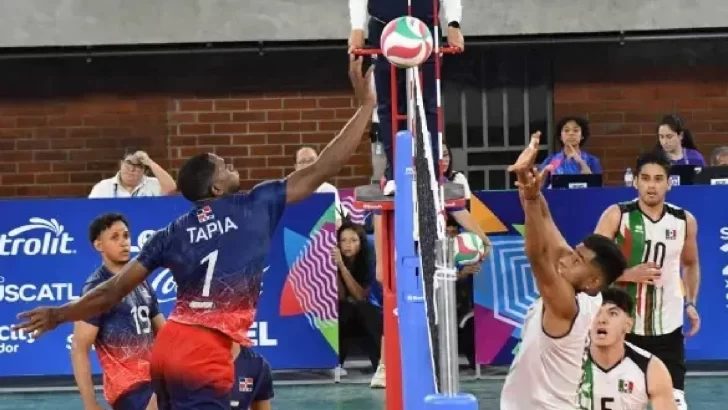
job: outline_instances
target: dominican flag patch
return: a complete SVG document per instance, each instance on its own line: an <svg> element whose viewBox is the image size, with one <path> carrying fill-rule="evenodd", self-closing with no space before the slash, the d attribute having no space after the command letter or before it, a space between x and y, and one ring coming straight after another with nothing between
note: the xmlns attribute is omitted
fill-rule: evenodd
<svg viewBox="0 0 728 410"><path fill-rule="evenodd" d="M254 381L253 378L240 378L239 381L239 390L242 392L252 392L253 388Z"/></svg>
<svg viewBox="0 0 728 410"><path fill-rule="evenodd" d="M677 236L677 231L674 229L666 229L666 240L675 240Z"/></svg>
<svg viewBox="0 0 728 410"><path fill-rule="evenodd" d="M619 392L624 393L631 394L633 390L634 386L633 382L622 379L620 379L618 383L618 388Z"/></svg>
<svg viewBox="0 0 728 410"><path fill-rule="evenodd" d="M203 223L208 221L214 219L214 214L213 214L210 206L208 205L207 205L197 210L197 214L198 222Z"/></svg>

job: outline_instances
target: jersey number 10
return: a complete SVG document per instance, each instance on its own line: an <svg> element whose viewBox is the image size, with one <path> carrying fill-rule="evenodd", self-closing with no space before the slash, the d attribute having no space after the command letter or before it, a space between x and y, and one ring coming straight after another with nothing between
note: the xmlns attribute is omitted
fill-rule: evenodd
<svg viewBox="0 0 728 410"><path fill-rule="evenodd" d="M645 250L643 258L643 263L653 262L661 268L663 266L666 256L666 244L662 242L654 242L654 244L652 240L645 240Z"/></svg>

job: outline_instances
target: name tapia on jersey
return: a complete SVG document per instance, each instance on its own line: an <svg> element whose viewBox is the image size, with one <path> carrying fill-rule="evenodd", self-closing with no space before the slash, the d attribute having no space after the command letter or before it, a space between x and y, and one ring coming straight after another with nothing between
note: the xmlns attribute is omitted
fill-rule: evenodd
<svg viewBox="0 0 728 410"><path fill-rule="evenodd" d="M221 235L229 232L232 230L239 230L238 226L234 223L230 217L226 217L222 220L215 220L200 227L190 227L185 230L189 233L189 242L192 244L208 240L215 236Z"/></svg>

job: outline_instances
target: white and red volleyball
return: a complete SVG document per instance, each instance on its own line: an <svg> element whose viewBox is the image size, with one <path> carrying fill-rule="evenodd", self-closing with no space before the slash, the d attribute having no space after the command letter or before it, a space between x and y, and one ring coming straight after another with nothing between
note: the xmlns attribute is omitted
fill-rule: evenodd
<svg viewBox="0 0 728 410"><path fill-rule="evenodd" d="M403 16L389 22L385 27L382 33L380 40L381 49L383 54L392 65L401 68L409 68L417 66L426 61L430 56L433 50L433 39L432 34L426 24L419 19L409 16Z"/></svg>

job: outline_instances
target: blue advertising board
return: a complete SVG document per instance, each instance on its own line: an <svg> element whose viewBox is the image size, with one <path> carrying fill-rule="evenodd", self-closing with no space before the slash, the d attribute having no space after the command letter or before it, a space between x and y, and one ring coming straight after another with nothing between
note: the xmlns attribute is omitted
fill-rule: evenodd
<svg viewBox="0 0 728 410"><path fill-rule="evenodd" d="M487 220L494 247L492 255L484 264L482 273L475 277L476 329L477 359L480 364L508 364L512 359L520 338L520 331L526 309L537 294L530 267L523 252L523 214L516 191L475 193L477 203L471 203L476 219ZM698 242L701 271L698 305L702 326L698 334L686 340L686 359L697 361L728 360L728 328L723 324L728 323L728 205L728 188L720 186L683 186L672 189L668 194L668 201L691 212L698 221ZM636 198L636 190L629 188L603 188L597 189L549 190L545 193L555 223L570 244L575 245L593 230L602 212L611 204Z"/></svg>
<svg viewBox="0 0 728 410"><path fill-rule="evenodd" d="M17 323L16 314L41 305L60 305L78 297L87 278L100 264L100 257L88 241L88 225L94 217L107 212L121 212L129 219L134 253L138 252L154 231L190 209L190 203L179 197L161 198L137 198L133 200L111 200L63 199L0 201L0 209L5 216L0 221L0 363L0 377L40 375L72 375L70 355L73 327L68 323L36 340L20 331L12 331L11 325ZM335 242L333 194L317 194L303 202L287 207L272 243L256 320L249 333L258 351L266 357L274 369L334 368L338 362L338 318L335 265L329 254ZM156 291L163 313L168 317L176 297L176 286L169 271L157 270L147 278ZM93 354L93 372L100 373L98 362Z"/></svg>

